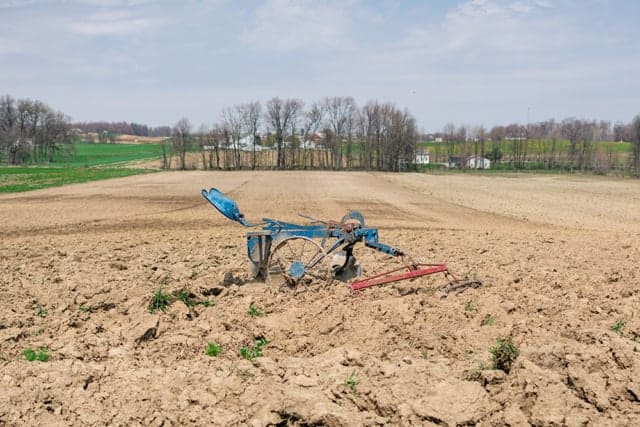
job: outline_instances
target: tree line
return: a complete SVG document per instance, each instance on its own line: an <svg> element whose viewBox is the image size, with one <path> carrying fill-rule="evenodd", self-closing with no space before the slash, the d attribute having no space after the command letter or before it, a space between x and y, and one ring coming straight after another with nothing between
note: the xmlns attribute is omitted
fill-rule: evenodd
<svg viewBox="0 0 640 427"><path fill-rule="evenodd" d="M149 137L170 137L172 130L171 126L167 126L151 127L146 125L133 122L116 122L96 121L94 122L79 122L73 123L73 128L78 129L84 132L97 134L100 142L112 142L110 137L122 134Z"/></svg>
<svg viewBox="0 0 640 427"><path fill-rule="evenodd" d="M73 147L70 137L71 133L70 118L64 114L51 108L46 104L38 100L22 99L15 100L10 95L0 97L0 161L12 164L21 164L28 161L35 162L53 162L55 153L60 153L67 158L73 155Z"/></svg>
<svg viewBox="0 0 640 427"><path fill-rule="evenodd" d="M187 118L180 119L173 128L171 143L172 150L164 149L163 167L171 167L171 151L177 155L178 168L187 169L186 155L195 145L201 152L203 168L226 169L260 168L293 169L320 168L337 170L341 169L402 170L413 162L419 135L415 119L407 109L401 109L393 104L370 101L360 108L352 97L328 97L310 104L307 109L301 99L273 97L264 104L256 101L224 108L219 121L211 127L201 126L196 132Z"/></svg>
<svg viewBox="0 0 640 427"><path fill-rule="evenodd" d="M612 125L610 122L569 118L559 121L553 119L524 125L520 124L500 125L487 130L483 127L457 126L452 123L446 124L441 132L430 137L438 143L431 144L433 162L446 162L453 156L480 156L488 158L496 164L518 169L568 169L607 174L614 168L623 168L640 177L640 115L637 115L629 124L619 122ZM618 141L631 144L629 155L626 150L617 150L614 144L600 144L598 143Z"/></svg>
<svg viewBox="0 0 640 427"><path fill-rule="evenodd" d="M38 100L18 99L5 95L0 98L0 162L15 164L30 162L53 162L57 152L63 158L73 156L73 138L75 129L100 135L131 134L141 136L167 136L167 141L162 147L162 167L185 169L194 167L194 156L204 169L317 169L410 170L416 154L421 149L417 142L429 139L435 142L428 144L432 163L449 164L451 157L479 156L489 158L496 165L519 169L566 169L604 173L620 167L640 177L640 114L629 123L600 121L569 118L559 121L553 119L524 125L516 123L489 128L450 124L429 138L419 134L415 119L409 111L387 102L371 101L359 107L352 97L327 97L306 106L300 99L274 97L263 104L257 101L239 104L223 109L217 122L211 126L202 125L196 130L187 118L182 118L173 126L150 127L132 122L88 122L71 124L69 117ZM619 151L611 144L599 144L605 141L624 141L631 144L630 150Z"/></svg>

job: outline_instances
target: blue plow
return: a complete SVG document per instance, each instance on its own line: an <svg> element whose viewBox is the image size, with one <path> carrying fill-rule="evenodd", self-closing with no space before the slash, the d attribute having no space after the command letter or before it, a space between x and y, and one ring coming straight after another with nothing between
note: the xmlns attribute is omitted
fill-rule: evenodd
<svg viewBox="0 0 640 427"><path fill-rule="evenodd" d="M300 284L327 283L334 279L348 281L361 275L361 268L353 253L353 248L357 243L395 257L406 257L405 253L399 248L378 242L378 229L365 226L364 216L359 211L350 211L339 221L323 221L304 215L312 223L304 225L267 218L263 218L261 223L250 224L241 212L236 202L216 188L208 190L202 189L202 196L218 210L223 216L248 228L263 227L259 230L246 232L247 248L253 276L270 281L276 276L283 277L286 284L294 287ZM412 261L402 268L351 282L350 286L353 291L368 287L443 272L449 279L449 286L459 287L473 285L458 281L448 270L445 264L419 264Z"/></svg>

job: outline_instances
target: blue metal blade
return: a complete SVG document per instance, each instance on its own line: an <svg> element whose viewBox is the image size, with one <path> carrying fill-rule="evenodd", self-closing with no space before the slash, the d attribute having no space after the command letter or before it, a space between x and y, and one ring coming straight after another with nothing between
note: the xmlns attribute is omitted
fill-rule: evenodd
<svg viewBox="0 0 640 427"><path fill-rule="evenodd" d="M207 200L221 213L230 220L236 221L246 227L252 226L246 221L236 202L215 188L211 188L208 192L204 188L202 191L202 196Z"/></svg>

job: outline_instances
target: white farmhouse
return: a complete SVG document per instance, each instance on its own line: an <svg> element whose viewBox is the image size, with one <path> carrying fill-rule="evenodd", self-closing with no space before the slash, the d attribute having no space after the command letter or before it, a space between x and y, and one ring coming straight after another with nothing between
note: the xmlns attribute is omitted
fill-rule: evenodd
<svg viewBox="0 0 640 427"><path fill-rule="evenodd" d="M414 164L429 164L430 162L430 156L429 152L423 151L420 151L416 152L415 157Z"/></svg>
<svg viewBox="0 0 640 427"><path fill-rule="evenodd" d="M466 158L466 167L472 169L489 169L492 162L488 159L480 156L471 156Z"/></svg>

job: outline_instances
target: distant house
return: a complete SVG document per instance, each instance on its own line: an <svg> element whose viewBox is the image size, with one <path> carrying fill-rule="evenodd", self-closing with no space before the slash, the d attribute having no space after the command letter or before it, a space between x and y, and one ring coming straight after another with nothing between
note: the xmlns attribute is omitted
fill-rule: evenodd
<svg viewBox="0 0 640 427"><path fill-rule="evenodd" d="M253 151L254 147L254 136L249 134L241 138L238 142L238 148L242 151ZM261 138L258 136L256 136L255 145L255 151L262 151L270 149L262 145L261 144Z"/></svg>
<svg viewBox="0 0 640 427"><path fill-rule="evenodd" d="M429 164L430 162L430 156L429 152L423 151L417 151L415 155L414 164Z"/></svg>
<svg viewBox="0 0 640 427"><path fill-rule="evenodd" d="M480 156L470 156L466 157L456 156L451 156L449 159L449 168L460 168L464 165L465 168L472 169L489 169L492 162L488 159Z"/></svg>
<svg viewBox="0 0 640 427"><path fill-rule="evenodd" d="M33 139L29 138L21 139L19 138L15 140L13 144L13 147L20 147L21 145L32 146L33 146Z"/></svg>
<svg viewBox="0 0 640 427"><path fill-rule="evenodd" d="M309 135L307 140L302 142L301 148L306 149L317 149L321 150L325 149L324 142L325 137L323 133L313 133Z"/></svg>
<svg viewBox="0 0 640 427"><path fill-rule="evenodd" d="M488 159L480 156L471 156L466 158L466 167L472 169L489 169L492 162Z"/></svg>

